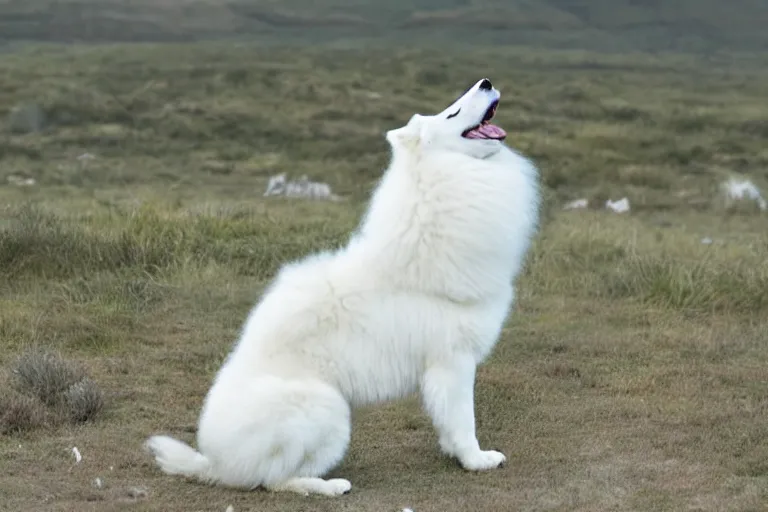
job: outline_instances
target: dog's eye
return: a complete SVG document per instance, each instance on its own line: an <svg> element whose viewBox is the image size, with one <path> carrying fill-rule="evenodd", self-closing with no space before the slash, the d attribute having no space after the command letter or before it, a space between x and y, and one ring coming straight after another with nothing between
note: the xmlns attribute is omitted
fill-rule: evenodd
<svg viewBox="0 0 768 512"><path fill-rule="evenodd" d="M460 113L461 109L458 109L455 113L448 115L447 118L448 119L452 118L456 116Z"/></svg>

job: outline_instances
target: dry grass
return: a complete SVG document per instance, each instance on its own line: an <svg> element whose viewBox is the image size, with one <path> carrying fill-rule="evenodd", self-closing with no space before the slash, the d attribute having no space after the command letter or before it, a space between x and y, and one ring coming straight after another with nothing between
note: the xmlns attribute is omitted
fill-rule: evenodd
<svg viewBox="0 0 768 512"><path fill-rule="evenodd" d="M0 406L0 430L4 433L22 433L46 426L58 426L67 421L76 424L90 421L100 413L104 406L103 392L78 364L62 358L60 354L47 350L36 348L25 351L12 365L10 371L10 383L11 393L5 396Z"/></svg>
<svg viewBox="0 0 768 512"><path fill-rule="evenodd" d="M22 395L17 393L7 393L0 400L0 434L6 435L13 434L17 434L34 430L44 426L47 419L47 413L41 402L34 397Z"/></svg>
<svg viewBox="0 0 768 512"><path fill-rule="evenodd" d="M34 187L0 186L0 365L24 369L16 377L25 393L5 394L0 404L0 487L3 506L11 510L197 510L352 511L566 510L759 511L768 499L768 247L764 215L748 209L726 210L718 199L717 184L733 171L766 181L764 77L748 56L706 64L688 57L608 56L528 50L475 50L449 57L429 50L400 52L163 45L159 46L30 50L3 59L0 112L27 101L39 103L52 123L40 134L0 133L0 178L16 174L36 179ZM388 158L382 132L419 111L435 110L477 77L488 74L504 92L498 122L509 130L510 141L540 162L547 194L548 214L519 285L519 302L490 361L479 371L476 404L481 444L502 449L510 459L506 469L470 476L438 453L433 428L414 400L356 411L351 449L334 475L351 479L354 492L337 501L212 488L161 475L141 446L147 435L163 430L192 442L201 400L254 302L282 262L342 243L358 221L366 196ZM260 197L268 176L285 171L327 181L347 199L338 203L304 202ZM564 201L584 196L596 200L629 196L634 210L622 216L599 210L562 212ZM41 346L66 359L20 358L28 346ZM77 465L70 451L75 445L84 457Z"/></svg>
<svg viewBox="0 0 768 512"><path fill-rule="evenodd" d="M64 360L57 354L46 352L30 351L23 354L12 368L12 372L17 388L21 392L36 397L48 406L56 406L65 400L65 393L73 386L84 378L83 370L70 362Z"/></svg>
<svg viewBox="0 0 768 512"><path fill-rule="evenodd" d="M67 416L72 422L84 422L92 419L101 412L104 406L104 399L103 394L94 381L88 378L84 378L69 387L64 393L64 398L63 402Z"/></svg>

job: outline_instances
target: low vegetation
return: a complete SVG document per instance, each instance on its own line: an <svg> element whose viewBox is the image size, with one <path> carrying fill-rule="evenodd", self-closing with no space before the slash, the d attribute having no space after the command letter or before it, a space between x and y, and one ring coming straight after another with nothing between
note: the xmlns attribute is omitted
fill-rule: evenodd
<svg viewBox="0 0 768 512"><path fill-rule="evenodd" d="M104 403L103 393L79 365L64 359L57 353L38 348L25 351L11 367L10 383L5 385L11 392L5 395L0 404L0 430L4 433L21 433L45 426L56 426L66 421L81 423L91 420L102 410Z"/></svg>

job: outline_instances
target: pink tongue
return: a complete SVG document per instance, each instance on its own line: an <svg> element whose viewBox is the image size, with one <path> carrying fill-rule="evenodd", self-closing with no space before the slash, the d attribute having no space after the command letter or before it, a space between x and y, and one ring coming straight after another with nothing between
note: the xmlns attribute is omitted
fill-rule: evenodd
<svg viewBox="0 0 768 512"><path fill-rule="evenodd" d="M492 124L488 123L482 125L475 129L467 133L466 137L472 139L502 139L506 137L506 132L501 128Z"/></svg>

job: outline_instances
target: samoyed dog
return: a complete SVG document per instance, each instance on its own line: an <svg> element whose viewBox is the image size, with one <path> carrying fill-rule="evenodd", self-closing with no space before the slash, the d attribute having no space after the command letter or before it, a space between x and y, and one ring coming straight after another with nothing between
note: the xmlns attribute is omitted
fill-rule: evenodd
<svg viewBox="0 0 768 512"><path fill-rule="evenodd" d="M505 464L505 454L480 448L475 432L474 387L476 368L492 351L514 300L514 284L538 225L539 196L538 173L532 162L504 145L505 131L491 123L501 96L488 79L481 79L439 115L414 115L406 125L385 134L391 148L391 162L375 191L362 224L344 249L316 254L285 266L249 315L240 338L216 376L200 415L196 450L178 440L158 434L145 443L163 472L226 486L337 496L351 491L349 480L321 478L343 459L350 439L350 409L355 406L399 398L418 392L439 436L439 447L469 471L489 470Z"/></svg>

